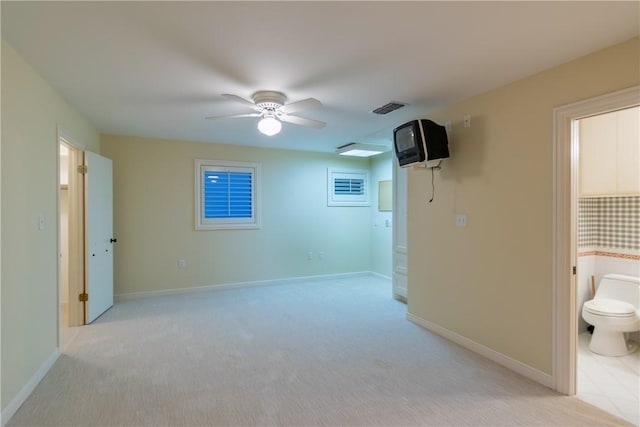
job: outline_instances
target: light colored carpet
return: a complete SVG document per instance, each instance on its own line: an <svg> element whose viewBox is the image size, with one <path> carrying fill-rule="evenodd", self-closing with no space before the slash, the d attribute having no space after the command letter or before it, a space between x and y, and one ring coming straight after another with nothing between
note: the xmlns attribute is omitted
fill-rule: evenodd
<svg viewBox="0 0 640 427"><path fill-rule="evenodd" d="M576 399L560 395L441 338L405 320L406 306L392 299L389 281L364 275L349 279L315 281L142 299L118 303L92 325L81 328L72 343L8 425L13 426L241 426L264 425L303 426L614 426L626 423Z"/></svg>

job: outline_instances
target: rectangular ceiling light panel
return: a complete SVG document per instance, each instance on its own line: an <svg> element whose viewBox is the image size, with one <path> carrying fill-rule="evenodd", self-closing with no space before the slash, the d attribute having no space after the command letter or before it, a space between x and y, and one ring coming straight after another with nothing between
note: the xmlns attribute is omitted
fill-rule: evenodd
<svg viewBox="0 0 640 427"><path fill-rule="evenodd" d="M366 157L372 156L388 151L388 148L384 146L366 144L354 143L350 143L345 145L344 145L337 148L336 151L338 154L347 156Z"/></svg>

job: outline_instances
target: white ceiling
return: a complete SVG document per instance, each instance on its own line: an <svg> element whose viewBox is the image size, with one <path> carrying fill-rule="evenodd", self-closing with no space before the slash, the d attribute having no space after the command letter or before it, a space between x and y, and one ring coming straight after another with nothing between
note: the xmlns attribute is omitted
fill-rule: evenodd
<svg viewBox="0 0 640 427"><path fill-rule="evenodd" d="M2 38L15 48L46 80L103 133L262 146L329 152L350 141L390 145L392 128L409 120L427 115L430 110L459 101L636 36L640 33L640 2L263 2L1 2ZM324 107L298 114L328 123L321 131L285 123L279 136L267 137L257 132L255 118L204 120L208 116L250 112L246 107L220 96L228 92L248 99L257 90L284 91L291 102L314 96ZM406 102L409 106L383 117L369 112L390 101Z"/></svg>

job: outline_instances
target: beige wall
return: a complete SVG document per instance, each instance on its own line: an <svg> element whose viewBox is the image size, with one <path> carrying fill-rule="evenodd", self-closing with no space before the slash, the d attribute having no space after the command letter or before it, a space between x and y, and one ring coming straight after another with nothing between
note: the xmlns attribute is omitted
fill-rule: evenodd
<svg viewBox="0 0 640 427"><path fill-rule="evenodd" d="M113 160L114 176L114 226L118 242L115 252L115 295L211 285L370 270L370 207L327 207L327 167L369 168L369 160L348 158L335 155L215 144L160 140L115 136L102 136L102 153ZM196 158L219 160L258 162L262 163L262 227L258 230L194 230L194 162ZM186 268L179 268L178 259L186 260ZM319 252L324 252L324 259L319 259ZM313 255L313 260L308 259L309 250Z"/></svg>
<svg viewBox="0 0 640 427"><path fill-rule="evenodd" d="M450 137L451 158L443 162L443 169L436 173L436 198L432 204L426 203L426 194L430 193L430 173L426 170L410 170L408 187L409 269L408 309L411 313L546 373L551 374L552 356L552 291L553 109L559 106L640 84L639 39L631 40L438 111L426 112L426 116L441 123L451 120L453 127ZM467 228L455 227L455 213L467 214ZM471 127L464 129L462 121L465 114L471 115Z"/></svg>
<svg viewBox="0 0 640 427"><path fill-rule="evenodd" d="M58 334L57 313L58 300L57 265L57 162L58 156L57 125L62 126L89 150L99 151L99 137L92 125L72 108L8 45L2 41L1 157L2 163L1 201L2 205L1 294L2 351L1 406L5 409L41 366L56 351ZM46 224L44 230L38 230L38 217L42 213Z"/></svg>

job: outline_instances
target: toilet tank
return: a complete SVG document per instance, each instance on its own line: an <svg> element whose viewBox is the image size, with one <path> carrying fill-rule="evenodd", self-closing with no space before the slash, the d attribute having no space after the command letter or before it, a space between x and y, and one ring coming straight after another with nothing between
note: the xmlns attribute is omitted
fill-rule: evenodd
<svg viewBox="0 0 640 427"><path fill-rule="evenodd" d="M602 278L596 291L595 298L607 298L627 302L633 305L638 309L640 308L640 277L629 276L618 274L607 274Z"/></svg>

